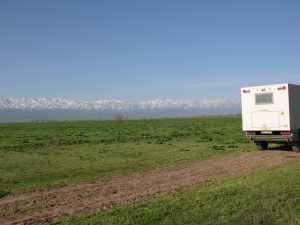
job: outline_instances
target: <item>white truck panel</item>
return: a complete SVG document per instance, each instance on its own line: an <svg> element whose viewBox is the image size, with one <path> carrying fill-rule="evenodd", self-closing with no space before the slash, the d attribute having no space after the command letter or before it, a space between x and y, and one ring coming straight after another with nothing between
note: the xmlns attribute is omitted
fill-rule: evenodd
<svg viewBox="0 0 300 225"><path fill-rule="evenodd" d="M290 108L290 118L291 130L294 130L299 129L300 125L300 86L296 85L289 84L289 90Z"/></svg>
<svg viewBox="0 0 300 225"><path fill-rule="evenodd" d="M247 87L241 88L242 112L243 131L265 131L269 130L274 131L287 131L293 129L300 129L300 110L299 106L300 96L300 86L287 84L278 84L274 85L270 85L251 87Z"/></svg>
<svg viewBox="0 0 300 225"><path fill-rule="evenodd" d="M280 127L280 121L279 114L277 111L273 112L274 111L270 112L263 111L259 112L252 112L251 117L251 127L261 129L261 127L277 128Z"/></svg>

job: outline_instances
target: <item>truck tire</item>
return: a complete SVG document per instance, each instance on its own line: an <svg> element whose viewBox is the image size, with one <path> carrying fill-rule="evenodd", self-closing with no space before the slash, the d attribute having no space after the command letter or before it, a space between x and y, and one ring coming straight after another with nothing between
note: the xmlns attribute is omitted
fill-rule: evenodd
<svg viewBox="0 0 300 225"><path fill-rule="evenodd" d="M300 144L299 143L295 145L292 145L292 150L295 152L300 152Z"/></svg>
<svg viewBox="0 0 300 225"><path fill-rule="evenodd" d="M258 150L260 151L267 150L268 146L268 143L266 142L258 142L260 143L256 143L257 149Z"/></svg>
<svg viewBox="0 0 300 225"><path fill-rule="evenodd" d="M298 130L298 137L296 141L292 144L292 150L295 152L300 152L300 130Z"/></svg>

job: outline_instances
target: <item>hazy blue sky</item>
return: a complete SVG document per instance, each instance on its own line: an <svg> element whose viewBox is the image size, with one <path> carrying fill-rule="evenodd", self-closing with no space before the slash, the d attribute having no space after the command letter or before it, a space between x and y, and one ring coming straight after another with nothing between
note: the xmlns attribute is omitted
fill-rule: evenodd
<svg viewBox="0 0 300 225"><path fill-rule="evenodd" d="M138 100L150 99L183 98L195 99L212 98L239 99L239 86L286 82L300 84L300 0L194 0L153 0L119 1L109 0L105 1L53 0L0 0L0 97L60 97L87 100L107 98Z"/></svg>

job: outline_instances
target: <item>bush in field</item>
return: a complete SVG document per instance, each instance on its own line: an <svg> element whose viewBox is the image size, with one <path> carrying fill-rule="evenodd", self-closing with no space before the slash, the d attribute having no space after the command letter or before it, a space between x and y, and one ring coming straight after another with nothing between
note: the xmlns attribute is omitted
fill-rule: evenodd
<svg viewBox="0 0 300 225"><path fill-rule="evenodd" d="M211 148L214 150L225 150L224 147L225 146L219 145L213 145Z"/></svg>
<svg viewBox="0 0 300 225"><path fill-rule="evenodd" d="M114 117L116 121L120 123L121 122L125 120L125 116L123 114L119 113L114 116Z"/></svg>
<svg viewBox="0 0 300 225"><path fill-rule="evenodd" d="M213 141L213 138L207 135L202 135L204 136L201 136L200 140L197 142L203 142L201 143L209 142Z"/></svg>
<svg viewBox="0 0 300 225"><path fill-rule="evenodd" d="M4 190L0 190L0 198L4 197L10 194L9 192Z"/></svg>

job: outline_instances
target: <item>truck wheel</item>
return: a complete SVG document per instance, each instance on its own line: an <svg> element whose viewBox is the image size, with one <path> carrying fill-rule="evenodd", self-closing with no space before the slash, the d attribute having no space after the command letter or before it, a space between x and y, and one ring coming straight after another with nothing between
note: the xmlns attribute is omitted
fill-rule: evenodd
<svg viewBox="0 0 300 225"><path fill-rule="evenodd" d="M300 128L298 131L298 139L294 142L292 146L292 150L295 152L300 152Z"/></svg>
<svg viewBox="0 0 300 225"><path fill-rule="evenodd" d="M266 142L259 142L261 143L256 143L257 149L257 150L264 151L262 150L267 150L268 146L268 143Z"/></svg>
<svg viewBox="0 0 300 225"><path fill-rule="evenodd" d="M292 150L295 152L300 152L300 144L299 143L295 145L292 145Z"/></svg>

